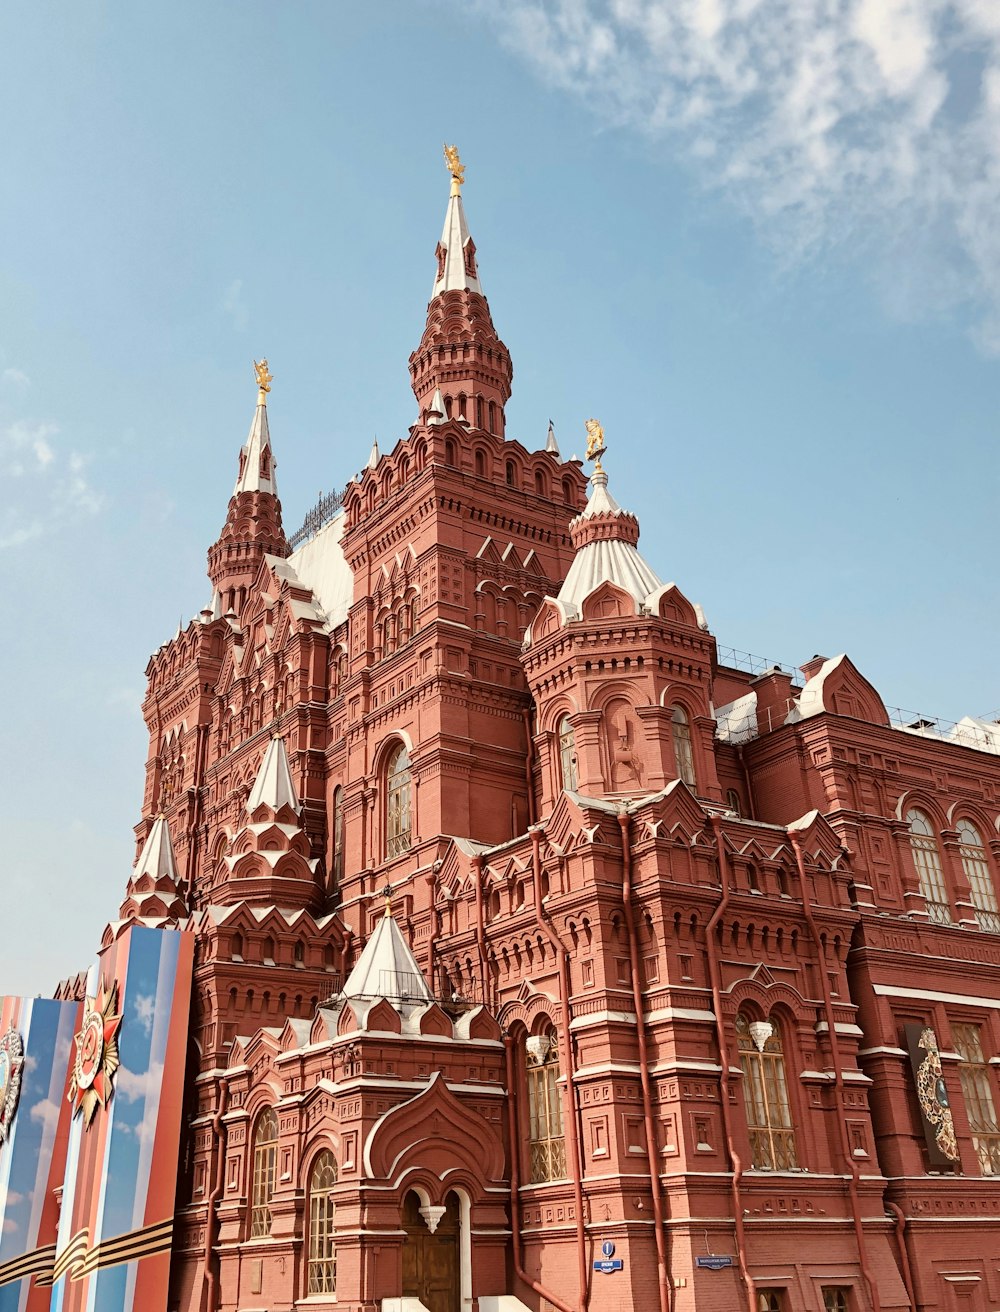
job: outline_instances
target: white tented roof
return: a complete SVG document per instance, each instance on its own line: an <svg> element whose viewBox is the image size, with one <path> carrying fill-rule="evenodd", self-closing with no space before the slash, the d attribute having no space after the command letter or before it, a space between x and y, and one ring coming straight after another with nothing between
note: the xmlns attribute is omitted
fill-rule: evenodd
<svg viewBox="0 0 1000 1312"><path fill-rule="evenodd" d="M274 736L270 741L246 805L247 814L252 815L260 805L265 805L275 812L288 805L297 815L300 807L293 781L290 773L284 741L280 736Z"/></svg>
<svg viewBox="0 0 1000 1312"><path fill-rule="evenodd" d="M256 491L277 494L274 459L271 450L266 404L258 404L243 451L240 472L233 493ZM266 461L262 458L267 451Z"/></svg>
<svg viewBox="0 0 1000 1312"><path fill-rule="evenodd" d="M583 601L596 587L605 582L611 582L624 589L640 604L661 587L662 582L633 544L622 539L592 541L578 549L557 597L565 605L579 611ZM575 523L599 516L626 516L624 512L608 491L608 478L604 470L595 470L592 479L593 487L588 504Z"/></svg>
<svg viewBox="0 0 1000 1312"><path fill-rule="evenodd" d="M446 250L442 271L433 284L432 299L444 291L468 289L482 294L482 288L477 275L468 273L466 269L465 248L470 238L460 195L454 195L450 197L440 244Z"/></svg>
<svg viewBox="0 0 1000 1312"><path fill-rule="evenodd" d="M432 994L410 949L392 916L388 913L380 919L343 987L342 994L347 997L384 997L391 1000L432 1001Z"/></svg>
<svg viewBox="0 0 1000 1312"><path fill-rule="evenodd" d="M176 883L177 873L168 824L164 816L160 815L155 820L146 840L132 875L133 880L137 880L144 875L149 875L154 881L164 878Z"/></svg>

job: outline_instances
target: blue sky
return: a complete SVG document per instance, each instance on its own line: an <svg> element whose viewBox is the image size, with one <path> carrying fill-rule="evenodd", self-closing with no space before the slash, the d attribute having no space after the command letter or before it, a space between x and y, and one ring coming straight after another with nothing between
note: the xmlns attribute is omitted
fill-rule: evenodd
<svg viewBox="0 0 1000 1312"><path fill-rule="evenodd" d="M69 6L38 0L4 7L0 163L0 564L4 568L5 784L0 799L6 905L24 926L29 905L53 917L46 930L7 937L0 991L48 992L57 978L86 965L129 877L147 742L138 710L148 655L208 600L204 553L221 526L255 399L250 360L266 353L275 377L269 410L287 528L295 528L319 491L341 486L365 462L374 432L388 449L415 418L405 362L421 333L448 188L440 143L457 141L467 164L466 207L495 321L515 360L507 432L535 448L552 417L564 454L583 451L585 417L604 421L613 493L639 515L649 562L703 605L718 642L792 664L846 650L892 704L951 719L1000 707L996 516L1000 403L1000 18L988 0L762 0L751 15L746 0L512 0L503 6L435 0L364 5L239 3Z"/></svg>

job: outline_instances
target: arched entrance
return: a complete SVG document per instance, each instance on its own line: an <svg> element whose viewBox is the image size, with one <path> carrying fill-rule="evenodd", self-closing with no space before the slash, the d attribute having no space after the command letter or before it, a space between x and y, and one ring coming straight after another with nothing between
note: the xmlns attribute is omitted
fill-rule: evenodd
<svg viewBox="0 0 1000 1312"><path fill-rule="evenodd" d="M402 1251L402 1292L404 1296L417 1297L430 1312L461 1312L459 1247L460 1221L459 1198L450 1191L445 1200L446 1205L433 1231L421 1211L421 1202L417 1194L410 1190L405 1196L402 1213L402 1223L407 1236ZM432 1224L440 1209L427 1209Z"/></svg>

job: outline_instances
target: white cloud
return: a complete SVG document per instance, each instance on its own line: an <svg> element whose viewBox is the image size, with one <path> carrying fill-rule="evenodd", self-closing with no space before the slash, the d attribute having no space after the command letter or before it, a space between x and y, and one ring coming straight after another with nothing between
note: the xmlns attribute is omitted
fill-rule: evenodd
<svg viewBox="0 0 1000 1312"><path fill-rule="evenodd" d="M248 310L242 298L243 280L238 278L230 283L223 296L221 307L225 313L229 315L236 330L242 332L248 327Z"/></svg>
<svg viewBox="0 0 1000 1312"><path fill-rule="evenodd" d="M802 259L836 246L868 260L900 313L919 315L959 309L972 318L974 337L984 349L1000 354L1000 29L1000 5L994 0L515 0L499 5L479 0L479 11L495 24L503 42L528 61L549 84L581 96L603 121L669 142L706 185L725 194L785 258Z"/></svg>
<svg viewBox="0 0 1000 1312"><path fill-rule="evenodd" d="M155 1005L155 996L139 994L134 998L133 1007L137 1020L148 1036L151 1032Z"/></svg>
<svg viewBox="0 0 1000 1312"><path fill-rule="evenodd" d="M32 1106L30 1112L30 1119L43 1125L48 1136L54 1134L58 1124L61 1109L58 1104L50 1099L45 1099Z"/></svg>
<svg viewBox="0 0 1000 1312"><path fill-rule="evenodd" d="M17 420L0 429L0 465L8 478L0 483L0 550L19 547L39 538L62 522L99 514L106 500L93 486L86 473L88 458L76 451L65 452L58 441L59 429L52 423Z"/></svg>
<svg viewBox="0 0 1000 1312"><path fill-rule="evenodd" d="M163 1063L152 1062L148 1070L143 1072L133 1072L123 1065L118 1071L115 1080L115 1092L126 1101L132 1102L147 1098L153 1094L157 1095L163 1080Z"/></svg>
<svg viewBox="0 0 1000 1312"><path fill-rule="evenodd" d="M27 389L30 385L30 379L21 369L11 366L0 371L0 386L10 387L18 390Z"/></svg>

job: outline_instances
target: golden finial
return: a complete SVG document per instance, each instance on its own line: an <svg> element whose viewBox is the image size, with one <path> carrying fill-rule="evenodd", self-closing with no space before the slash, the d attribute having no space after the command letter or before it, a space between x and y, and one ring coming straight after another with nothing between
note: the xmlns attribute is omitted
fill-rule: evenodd
<svg viewBox="0 0 1000 1312"><path fill-rule="evenodd" d="M465 167L460 160L457 146L444 144L444 153L446 166L451 174L452 180L450 195L454 197L459 196L464 182Z"/></svg>
<svg viewBox="0 0 1000 1312"><path fill-rule="evenodd" d="M258 389L258 405L266 405L266 394L271 390L270 384L274 376L269 372L267 359L263 358L260 362L254 361L254 367Z"/></svg>
<svg viewBox="0 0 1000 1312"><path fill-rule="evenodd" d="M589 461L594 460L594 474L603 472L601 458L606 451L603 428L598 420L592 418L584 422L588 436L585 459Z"/></svg>
<svg viewBox="0 0 1000 1312"><path fill-rule="evenodd" d="M387 918L391 917L392 887L388 882L380 893L384 899L385 905L384 916Z"/></svg>

